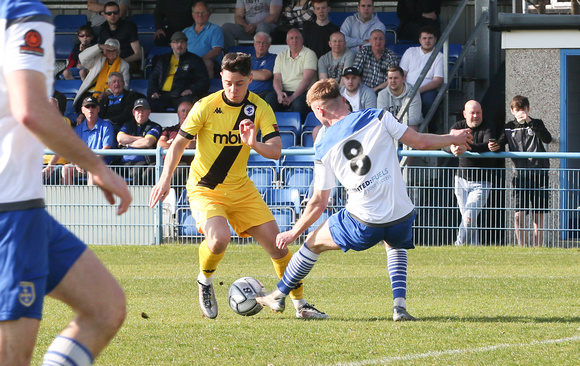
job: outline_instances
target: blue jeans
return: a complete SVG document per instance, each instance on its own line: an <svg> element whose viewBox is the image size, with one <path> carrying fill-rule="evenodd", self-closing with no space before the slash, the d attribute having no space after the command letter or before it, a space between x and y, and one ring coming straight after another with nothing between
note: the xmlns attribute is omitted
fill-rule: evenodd
<svg viewBox="0 0 580 366"><path fill-rule="evenodd" d="M478 234L478 229L476 226L478 216L486 205L491 183L486 181L469 181L461 177L455 176L455 193L460 211L462 216L462 220L457 237L456 245L472 244L479 245Z"/></svg>

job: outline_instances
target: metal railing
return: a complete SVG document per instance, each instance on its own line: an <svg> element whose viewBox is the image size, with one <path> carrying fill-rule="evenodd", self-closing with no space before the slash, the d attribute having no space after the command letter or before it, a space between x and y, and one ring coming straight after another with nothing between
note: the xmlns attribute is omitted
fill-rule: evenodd
<svg viewBox="0 0 580 366"><path fill-rule="evenodd" d="M99 189L90 185L82 178L69 186L50 184L45 186L48 211L84 241L91 244L130 244L197 243L204 238L197 232L184 191L189 166L179 166L174 178L173 197L153 209L147 207L151 185L147 182L135 182L128 180L134 199L132 207L127 214L117 217L114 208L107 203ZM533 208L516 209L521 191L514 188L513 181L515 169L511 168L476 169L490 183L489 196L470 228L478 238L469 245L517 245L515 212L520 212L519 231L521 245L540 245L546 247L580 248L580 170L553 168L545 170L550 179L546 194L549 200L540 217ZM455 167L434 167L431 162L419 166L420 159L447 159L456 163L455 157L443 151L404 150L398 153L402 156L414 156L413 166L407 166L404 171L409 195L415 204L418 215L414 227L414 242L420 246L454 245L462 219L454 192ZM311 165L288 167L278 162L270 166L249 166L251 177L273 211L281 230L289 230L304 208L312 178ZM502 159L513 158L550 158L554 167L557 159L580 159L580 153L530 153L503 152L478 154L467 153L470 157ZM328 209L323 218L313 225L312 230L327 217L343 207L346 201L345 190L338 186L332 193ZM142 155L157 154L157 163L143 169L150 169L158 175L162 168L162 155L166 152L160 149L138 151ZM313 155L313 149L283 149L283 155ZM301 177L290 180L289 169L303 169ZM252 239L240 238L232 232L232 241L238 243L252 242ZM122 153L118 150L96 150L97 154L110 155ZM257 177L257 171L269 171L265 177ZM534 228L534 220L542 218L540 227ZM539 189L532 188L533 193L540 194ZM134 167L114 167L120 170ZM195 151L189 150L185 154L192 155Z"/></svg>

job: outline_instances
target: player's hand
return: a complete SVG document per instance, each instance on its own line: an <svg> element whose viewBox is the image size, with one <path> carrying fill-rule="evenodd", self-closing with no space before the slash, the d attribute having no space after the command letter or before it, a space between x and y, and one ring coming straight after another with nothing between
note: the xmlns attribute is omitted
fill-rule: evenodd
<svg viewBox="0 0 580 366"><path fill-rule="evenodd" d="M473 143L473 136L470 129L466 128L467 129L455 130L451 130L449 134L455 137L455 141L452 143L455 145L465 145L467 150L471 150L471 149L469 145Z"/></svg>
<svg viewBox="0 0 580 366"><path fill-rule="evenodd" d="M286 232L279 233L276 238L276 246L280 249L286 249L288 245L292 243L296 240L296 236L290 231L286 231Z"/></svg>
<svg viewBox="0 0 580 366"><path fill-rule="evenodd" d="M169 182L159 181L152 189L150 196L149 206L153 209L160 200L162 203L167 196L170 190L170 184Z"/></svg>
<svg viewBox="0 0 580 366"><path fill-rule="evenodd" d="M132 201L132 197L127 187L127 185L124 179L107 168L103 172L102 174L93 173L93 183L101 188L107 200L111 204L115 204L115 195L121 199L118 207L117 214L120 215L127 211Z"/></svg>
<svg viewBox="0 0 580 366"><path fill-rule="evenodd" d="M240 137L243 143L253 148L256 142L256 131L254 123L250 119L246 119L242 121L241 120L239 128Z"/></svg>

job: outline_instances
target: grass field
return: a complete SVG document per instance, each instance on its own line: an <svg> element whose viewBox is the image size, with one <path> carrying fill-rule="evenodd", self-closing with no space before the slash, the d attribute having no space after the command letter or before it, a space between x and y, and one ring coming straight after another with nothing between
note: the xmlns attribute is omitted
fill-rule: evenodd
<svg viewBox="0 0 580 366"><path fill-rule="evenodd" d="M392 322L392 303L384 247L378 246L361 253L328 252L323 254L305 283L305 293L308 300L330 315L331 319L323 321L304 321L295 318L289 300L285 314L275 314L266 309L254 317L240 317L227 306L227 292L230 284L241 276L253 276L262 281L270 291L277 282L269 258L258 245L231 245L216 274L216 292L221 312L216 320L202 319L197 300L197 245L165 245L161 246L107 246L92 247L123 285L128 297L128 316L123 328L97 361L97 365L381 365L580 365L580 250L497 247L441 247L419 248L409 252L408 310L421 321L401 323ZM40 364L42 356L55 334L65 325L71 314L67 308L53 300L47 300L33 364ZM144 312L150 317L146 320L140 315Z"/></svg>

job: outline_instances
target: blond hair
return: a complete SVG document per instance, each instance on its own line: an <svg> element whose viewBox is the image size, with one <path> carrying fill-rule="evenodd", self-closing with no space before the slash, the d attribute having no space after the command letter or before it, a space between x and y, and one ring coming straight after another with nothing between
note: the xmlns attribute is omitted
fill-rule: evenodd
<svg viewBox="0 0 580 366"><path fill-rule="evenodd" d="M334 78L320 80L313 84L308 91L307 96L307 103L310 107L312 103L318 100L326 101L335 99L341 97L339 85Z"/></svg>

